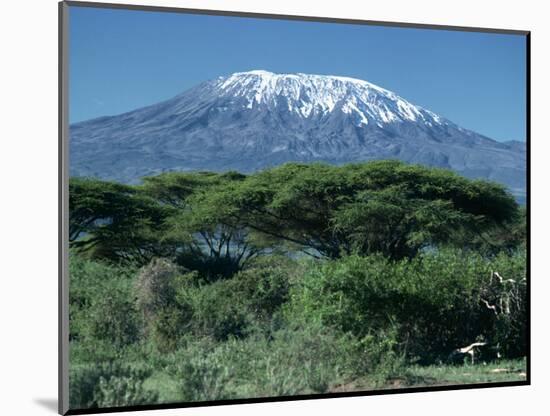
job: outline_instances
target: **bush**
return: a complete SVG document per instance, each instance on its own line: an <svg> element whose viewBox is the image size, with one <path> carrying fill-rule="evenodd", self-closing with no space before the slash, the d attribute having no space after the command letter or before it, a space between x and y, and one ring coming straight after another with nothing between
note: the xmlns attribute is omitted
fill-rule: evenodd
<svg viewBox="0 0 550 416"><path fill-rule="evenodd" d="M212 400L242 397L268 397L327 392L331 386L347 375L352 374L350 355L354 350L350 337L318 327L313 326L308 328L296 328L276 331L270 336L260 333L254 334L244 339L232 338L222 343L203 341L191 343L172 358L174 364L168 367L172 375L179 380L182 395L187 400Z"/></svg>
<svg viewBox="0 0 550 416"><path fill-rule="evenodd" d="M146 323L151 323L159 311L174 304L175 298L174 279L179 273L178 268L167 260L163 259L153 259L150 263L141 269L136 280L135 285L137 300L137 306L144 316Z"/></svg>
<svg viewBox="0 0 550 416"><path fill-rule="evenodd" d="M182 400L187 401L205 401L227 399L234 397L234 393L229 386L232 375L232 363L224 361L219 349L215 348L214 344L203 341L191 344L184 350L180 352L176 355L176 363L168 366L168 370L178 381L178 385L181 395Z"/></svg>
<svg viewBox="0 0 550 416"><path fill-rule="evenodd" d="M351 350L350 338L340 333L315 325L305 327L289 328L277 331L269 338L251 339L248 345L250 349L249 354L255 358L251 376L243 375L247 384L248 395L256 396L283 396L312 393L324 393L329 391L330 387L340 381L351 372L349 367Z"/></svg>
<svg viewBox="0 0 550 416"><path fill-rule="evenodd" d="M330 261L319 264L312 262L309 268L291 290L291 302L285 309L286 315L289 321L300 321L313 322L335 328L362 337L376 330L386 327L402 304L402 295L398 290L393 274L393 270L390 263L382 256L374 256L364 257L352 256L335 261Z"/></svg>
<svg viewBox="0 0 550 416"><path fill-rule="evenodd" d="M204 282L196 272L183 274L179 268L166 260L155 260L140 271L135 285L138 309L142 312L145 325L145 332L161 351L173 351L178 345L178 339L190 331L198 337L211 337L218 341L224 341L231 337L245 337L254 328L261 326L269 326L271 320L288 297L290 261L274 257L270 259L259 260L230 279L218 280L211 283Z"/></svg>
<svg viewBox="0 0 550 416"><path fill-rule="evenodd" d="M182 278L182 270L167 260L163 259L155 259L141 269L135 283L135 290L137 307L142 314L145 326L144 331L153 341L160 351L170 351L176 347L178 337L180 337L191 317L191 311L187 305L178 303L176 298L178 285Z"/></svg>
<svg viewBox="0 0 550 416"><path fill-rule="evenodd" d="M510 257L500 254L494 259L493 268L482 286L480 296L483 305L487 308L495 322L493 326L493 331L488 334L489 338L503 357L514 358L525 356L527 351L527 321L528 317L527 302L526 262L525 253Z"/></svg>
<svg viewBox="0 0 550 416"><path fill-rule="evenodd" d="M512 314L496 316L481 301L490 274L497 270L520 281L525 273L525 259L521 253L510 256L502 254L492 259L483 258L475 253L443 250L425 253L412 260L391 261L381 256L371 256L365 257L351 256L312 267L291 291L291 304L285 309L287 319L317 322L361 337L396 327L399 350L406 353L411 358L420 358L422 362L432 362L445 359L452 350L467 345L482 337L511 354L513 344L516 349L513 354L526 355L524 336L526 317L525 312L524 292L513 294L519 303Z"/></svg>
<svg viewBox="0 0 550 416"><path fill-rule="evenodd" d="M231 278L207 282L195 272L189 274L166 260L156 260L139 271L71 257L71 362L70 401L73 408L105 407L154 402L156 396L142 386L152 372L119 364L144 362L156 371L155 378L146 381L152 385L158 382L178 387L170 389L169 400L198 401L253 397L266 397L331 392L343 385L382 387L390 380L409 376L406 365L411 363L430 364L446 360L453 350L483 339L489 344L482 353L501 353L504 358L526 355L526 306L525 255L520 252L486 257L469 251L434 250L425 252L413 259L393 261L380 255L345 257L337 260L313 261L272 256L255 259ZM482 360L491 358L480 354Z"/></svg>
<svg viewBox="0 0 550 416"><path fill-rule="evenodd" d="M238 273L231 279L219 280L212 283L200 283L195 279L179 280L177 300L179 305L189 308L192 312L190 327L194 334L200 337L211 337L218 341L224 341L231 337L243 338L258 326L269 328L274 317L288 298L289 286L289 264L278 258L274 258L267 260L258 260L245 270Z"/></svg>
<svg viewBox="0 0 550 416"><path fill-rule="evenodd" d="M138 341L139 337L139 320L131 292L132 268L124 268L81 259L77 256L71 255L69 264L70 280L70 304L69 308L70 318L70 341L79 341L89 343L96 341L107 342L117 349Z"/></svg>
<svg viewBox="0 0 550 416"><path fill-rule="evenodd" d="M250 266L246 269L237 274L230 284L236 296L244 301L249 309L257 319L265 321L271 319L272 317L289 298L290 276L295 270L298 264L286 258L271 256L258 259Z"/></svg>
<svg viewBox="0 0 550 416"><path fill-rule="evenodd" d="M128 291L114 288L103 296L94 300L90 309L88 317L89 331L89 335L95 339L109 341L116 347L124 346L136 342L139 338L139 328L136 308L129 295Z"/></svg>
<svg viewBox="0 0 550 416"><path fill-rule="evenodd" d="M387 381L393 378L403 376L406 372L406 359L403 353L399 351L398 335L398 331L396 327L391 327L387 330L381 330L358 339L354 339L353 351L351 355L351 360L353 364L354 375L359 377L367 375L369 379L376 387L381 386Z"/></svg>
<svg viewBox="0 0 550 416"><path fill-rule="evenodd" d="M211 337L218 341L224 341L231 337L243 337L247 335L247 328L252 324L253 320L251 315L243 303L243 299L239 298L238 294L232 291L233 285L227 281L217 281L217 282L205 285L195 286L189 286L181 290L178 299L181 305L189 305L192 312L191 327L191 331L198 337Z"/></svg>
<svg viewBox="0 0 550 416"><path fill-rule="evenodd" d="M110 376L100 378L98 386L94 396L99 408L108 407L121 407L125 406L156 403L158 397L157 393L143 389L143 381L151 375L151 371L140 369L128 369L122 370L121 367L111 372Z"/></svg>
<svg viewBox="0 0 550 416"><path fill-rule="evenodd" d="M100 364L96 366L82 366L72 367L70 371L69 391L70 409L82 409L125 406L155 403L158 396L153 392L143 389L143 381L151 375L151 370L134 368L114 362Z"/></svg>
<svg viewBox="0 0 550 416"><path fill-rule="evenodd" d="M503 357L509 358L527 355L525 332L527 320L524 310L526 291L515 293L519 307L512 310L510 314L495 314L493 310L488 309L484 301L496 302L490 295L487 300L487 287L490 283L495 272L519 282L525 277L526 267L525 255L521 251L511 255L502 253L495 257L489 258L470 252L461 252L455 250L426 254L407 267L411 274L404 287L409 300L405 311L407 315L400 320L408 324L406 336L414 341L409 343L412 354L425 357L424 361L431 360L443 360L447 353L457 348L466 346L478 340L483 340L489 344L488 349L499 350ZM406 320L406 316L410 316L416 321Z"/></svg>

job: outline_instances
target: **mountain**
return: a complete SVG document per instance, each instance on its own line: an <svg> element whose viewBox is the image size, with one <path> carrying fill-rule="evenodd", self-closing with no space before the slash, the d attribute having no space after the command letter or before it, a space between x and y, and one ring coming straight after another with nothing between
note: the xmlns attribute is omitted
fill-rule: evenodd
<svg viewBox="0 0 550 416"><path fill-rule="evenodd" d="M526 153L524 144L517 142L501 143L461 127L443 117L409 102L394 93L366 81L346 77L304 74L277 74L259 70L238 73L204 82L166 101L119 115L98 118L70 125L70 172L72 176L92 176L126 182L138 182L140 177L175 170L233 170L249 172L291 161L324 161L336 164L377 159L394 159L451 169L470 178L485 178L503 183L520 199L524 198L526 185Z"/></svg>

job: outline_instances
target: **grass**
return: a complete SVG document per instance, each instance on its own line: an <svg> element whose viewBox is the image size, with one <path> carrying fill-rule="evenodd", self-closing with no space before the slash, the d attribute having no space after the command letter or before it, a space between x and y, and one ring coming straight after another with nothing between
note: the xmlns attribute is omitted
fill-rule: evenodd
<svg viewBox="0 0 550 416"><path fill-rule="evenodd" d="M493 363L468 364L462 365L436 365L424 366L414 365L405 367L402 375L393 377L381 385L376 380L375 374L330 387L329 392L341 392L364 391L380 389L394 389L412 387L449 386L457 385L520 381L526 381L526 362L524 358L515 360L504 360ZM161 371L157 371L143 384L146 389L158 392L159 396L158 403L171 403L184 401L178 389L178 384L175 378ZM296 394L305 394L310 392L304 391ZM245 394L241 397L252 397Z"/></svg>
<svg viewBox="0 0 550 416"><path fill-rule="evenodd" d="M503 382L526 381L526 359L517 359L515 360L503 360L493 363L488 363L456 365L432 365L426 366L414 365L406 366L401 374L391 378L381 385L375 382L372 376L360 378L334 387L330 392L345 392L382 389L394 389L412 387L423 387L446 386Z"/></svg>
<svg viewBox="0 0 550 416"><path fill-rule="evenodd" d="M417 380L422 380L427 385L438 385L471 384L500 382L519 381L526 381L526 363L525 359L519 359L517 360L503 360L498 362L485 364L466 364L462 366L415 366L409 367L410 377Z"/></svg>

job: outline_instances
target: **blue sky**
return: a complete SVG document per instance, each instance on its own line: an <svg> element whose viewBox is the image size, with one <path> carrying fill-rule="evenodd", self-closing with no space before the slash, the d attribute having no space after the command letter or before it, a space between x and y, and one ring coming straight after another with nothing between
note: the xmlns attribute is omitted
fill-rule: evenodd
<svg viewBox="0 0 550 416"><path fill-rule="evenodd" d="M240 71L262 69L282 73L298 72L347 76L364 79L393 91L404 98L439 114L464 127L498 140L525 140L526 108L525 95L525 36L324 23L287 21L279 20L104 9L70 6L70 122L76 122L104 115L114 115L167 99L205 80Z"/></svg>

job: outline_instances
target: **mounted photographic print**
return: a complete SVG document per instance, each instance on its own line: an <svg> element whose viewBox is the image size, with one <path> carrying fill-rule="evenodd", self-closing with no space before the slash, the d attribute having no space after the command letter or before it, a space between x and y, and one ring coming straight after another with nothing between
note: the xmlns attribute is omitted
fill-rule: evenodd
<svg viewBox="0 0 550 416"><path fill-rule="evenodd" d="M529 384L529 32L109 4L60 2L60 413L69 414L289 400Z"/></svg>

